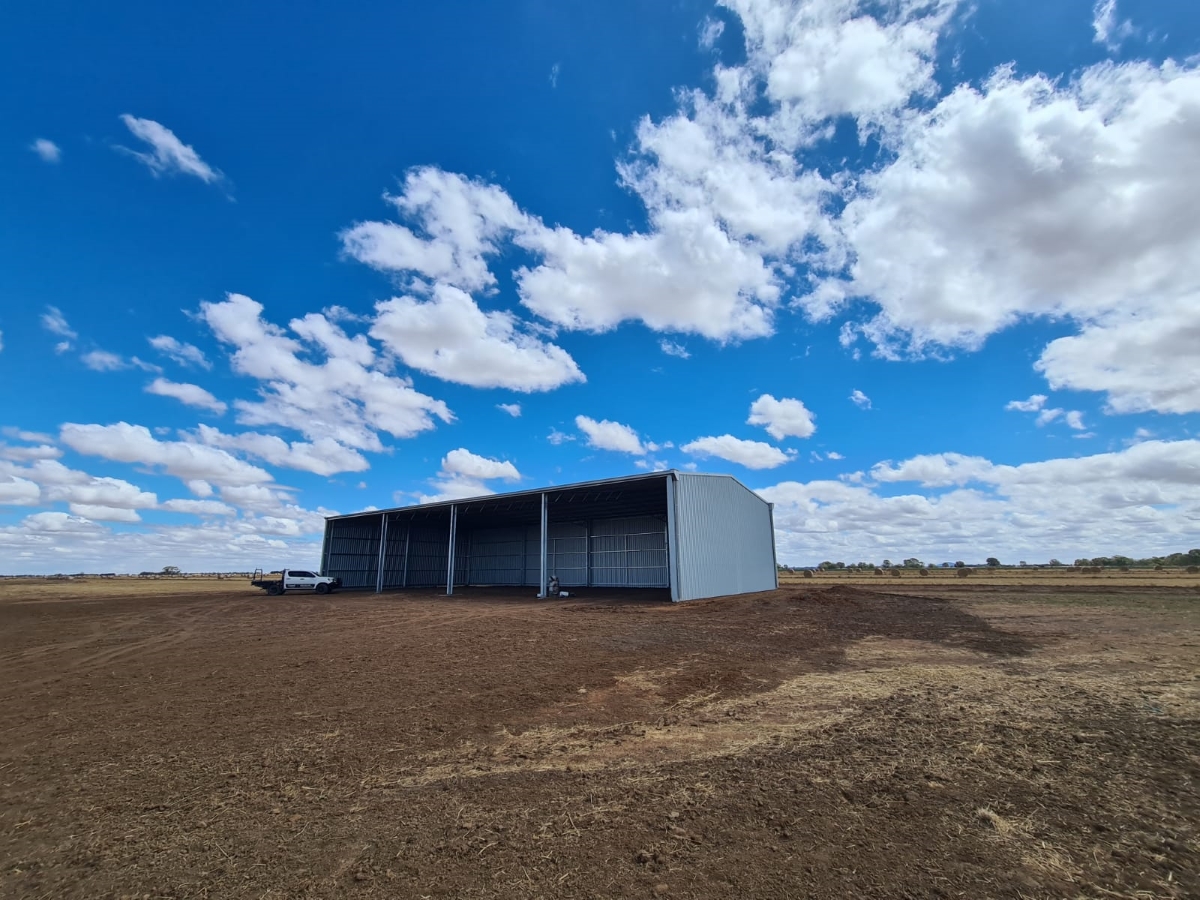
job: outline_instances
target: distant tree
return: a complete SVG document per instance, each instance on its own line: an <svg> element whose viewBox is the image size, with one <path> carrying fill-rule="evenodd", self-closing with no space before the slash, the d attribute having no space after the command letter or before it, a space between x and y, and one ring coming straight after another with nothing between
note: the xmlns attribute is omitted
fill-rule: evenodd
<svg viewBox="0 0 1200 900"><path fill-rule="evenodd" d="M906 568L922 568L923 564L922 561L914 557L903 560L903 566Z"/></svg>
<svg viewBox="0 0 1200 900"><path fill-rule="evenodd" d="M965 562L960 560L954 563L954 567L960 569L965 568Z"/></svg>
<svg viewBox="0 0 1200 900"><path fill-rule="evenodd" d="M1086 567L1091 565L1090 560L1086 558L1078 558L1074 560L1073 566L1078 567Z"/></svg>
<svg viewBox="0 0 1200 900"><path fill-rule="evenodd" d="M168 565L163 567L160 574L167 576L176 576L182 573L178 566L172 566Z"/></svg>
<svg viewBox="0 0 1200 900"><path fill-rule="evenodd" d="M882 560L881 567L885 569L891 568L892 564L890 560L885 558L886 559Z"/></svg>
<svg viewBox="0 0 1200 900"><path fill-rule="evenodd" d="M994 557L988 557L986 560L986 564L990 567L997 567L1001 565L1000 561Z"/></svg>
<svg viewBox="0 0 1200 900"><path fill-rule="evenodd" d="M942 568L949 568L951 567L951 563L947 561L944 561L941 565Z"/></svg>
<svg viewBox="0 0 1200 900"><path fill-rule="evenodd" d="M1019 567L1026 567L1028 563L1024 560L1020 560L1019 563Z"/></svg>
<svg viewBox="0 0 1200 900"><path fill-rule="evenodd" d="M1060 560L1055 558L1050 559L1048 564L1053 567L1058 567L1063 565Z"/></svg>

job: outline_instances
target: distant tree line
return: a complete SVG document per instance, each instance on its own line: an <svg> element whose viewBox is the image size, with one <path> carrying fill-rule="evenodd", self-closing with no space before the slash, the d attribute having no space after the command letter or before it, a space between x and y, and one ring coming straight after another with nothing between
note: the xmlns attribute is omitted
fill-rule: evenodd
<svg viewBox="0 0 1200 900"><path fill-rule="evenodd" d="M1111 567L1122 568L1185 567L1200 565L1200 548L1190 550L1185 553L1175 553L1164 556L1138 559L1120 555L1108 557L1096 557L1091 559L1079 558L1074 561L1074 566Z"/></svg>
<svg viewBox="0 0 1200 900"><path fill-rule="evenodd" d="M1162 556L1138 559L1121 555L1107 557L1081 558L1074 560L1074 567L1145 568L1193 567L1200 566L1200 548ZM795 566L779 566L780 571L796 571L807 570L831 571L846 570L869 571L884 569L966 568L968 564L961 560L953 562L926 563L915 557L911 557L895 563L890 559L883 559L880 564L864 561L852 563L824 560L815 567ZM986 557L986 567L1005 567L996 556ZM1045 564L1031 564L1037 566L1061 567L1065 564L1057 559L1051 559ZM1028 562L1021 560L1018 567L1031 567Z"/></svg>

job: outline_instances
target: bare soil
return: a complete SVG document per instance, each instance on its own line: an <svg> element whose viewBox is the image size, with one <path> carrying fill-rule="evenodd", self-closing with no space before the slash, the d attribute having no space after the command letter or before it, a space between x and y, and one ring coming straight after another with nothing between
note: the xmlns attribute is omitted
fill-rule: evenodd
<svg viewBox="0 0 1200 900"><path fill-rule="evenodd" d="M0 582L0 896L16 898L466 897L487 898L1200 897L1200 592L1189 586L920 584L915 578L898 585L794 585L766 594L672 605L652 595L603 593L551 602L499 591L272 598L227 582Z"/></svg>

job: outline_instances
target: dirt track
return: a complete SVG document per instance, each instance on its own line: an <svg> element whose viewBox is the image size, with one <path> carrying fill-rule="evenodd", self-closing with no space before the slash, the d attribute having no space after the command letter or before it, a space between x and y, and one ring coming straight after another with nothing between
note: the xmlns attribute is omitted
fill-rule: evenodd
<svg viewBox="0 0 1200 900"><path fill-rule="evenodd" d="M181 594L174 585L92 594L82 585L39 596L13 583L0 587L0 897L987 897L1200 896L1200 679L1200 595L1187 588L1116 588L1071 596L954 587L935 600L849 587L784 589L770 594L673 606L610 596L546 603L481 591L451 602L434 594L269 598L244 590Z"/></svg>

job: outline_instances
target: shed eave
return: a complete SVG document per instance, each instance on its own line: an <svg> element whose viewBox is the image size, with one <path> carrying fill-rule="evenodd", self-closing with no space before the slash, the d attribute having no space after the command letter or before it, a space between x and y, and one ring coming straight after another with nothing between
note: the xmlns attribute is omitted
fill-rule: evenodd
<svg viewBox="0 0 1200 900"><path fill-rule="evenodd" d="M350 514L326 516L326 521L339 521L357 518L441 509L448 509L452 506L493 501L503 501L524 498L534 498L544 493L595 489L607 486L644 482L648 483L678 474L676 469L560 485L553 485L540 488L468 497L382 509L366 510ZM704 473L687 473L692 474L708 474Z"/></svg>

